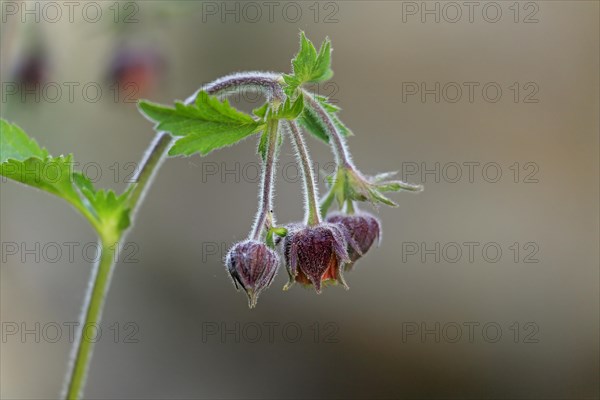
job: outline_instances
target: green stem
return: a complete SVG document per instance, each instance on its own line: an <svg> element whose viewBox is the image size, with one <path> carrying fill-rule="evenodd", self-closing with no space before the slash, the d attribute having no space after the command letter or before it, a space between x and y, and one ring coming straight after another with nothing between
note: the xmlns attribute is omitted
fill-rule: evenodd
<svg viewBox="0 0 600 400"><path fill-rule="evenodd" d="M354 203L351 199L347 199L346 204L346 211L345 209L346 214L351 215L355 214L355 208Z"/></svg>
<svg viewBox="0 0 600 400"><path fill-rule="evenodd" d="M306 203L305 207L306 211L306 215L305 219L307 225L312 226L319 224L321 221L321 216L319 208L317 189L311 165L311 160L309 154L298 126L295 121L287 121L288 126L291 134L296 151L298 162L301 168L305 189Z"/></svg>
<svg viewBox="0 0 600 400"><path fill-rule="evenodd" d="M82 394L93 350L94 344L85 338L85 328L91 325L99 323L107 292L109 288L112 274L115 264L115 255L118 251L119 241L123 240L125 232L120 236L111 231L107 232L105 226L86 210L82 209L83 214L88 218L101 237L101 257L99 262L94 266L84 304L81 325L72 349L69 370L65 380L64 397L68 399L79 399ZM167 132L158 132L154 141L145 157L144 161L136 180L128 188L131 192L129 200L132 220L143 199L147 189L152 181L158 168L161 164L172 142L172 137ZM217 81L205 89L211 94L222 94L240 87L246 87L264 92L272 101L278 101L283 96L275 75L255 73L248 76L241 75L229 76ZM262 227L270 211L271 196L269 193L267 209L263 216ZM188 104L194 101L195 95L185 100Z"/></svg>
<svg viewBox="0 0 600 400"><path fill-rule="evenodd" d="M164 132L158 132L154 141L146 155L143 165L138 174L133 184L131 184L133 188L130 197L130 203L132 212L137 209L137 204L144 196L154 176L156 171L162 162L173 140L171 134Z"/></svg>
<svg viewBox="0 0 600 400"><path fill-rule="evenodd" d="M75 340L76 345L73 349L74 353L72 354L71 361L69 378L66 382L66 399L79 399L82 393L83 387L85 383L89 363L93 352L94 342L89 340L86 336L86 331L88 327L98 328L100 322L106 294L110 284L111 277L115 264L115 257L118 252L118 243L107 245L101 242L101 256L99 261L94 266L90 280L92 284L87 294L85 301L84 314L82 317L83 324L77 332L77 336Z"/></svg>
<svg viewBox="0 0 600 400"><path fill-rule="evenodd" d="M118 252L120 241L126 235L107 231L100 223L94 225L100 236L101 248L101 259L94 267L90 279L90 283L84 304L80 328L73 346L69 370L65 383L65 399L79 399L82 393L93 351L94 343L86 340L85 333L86 327L95 326L100 323L102 311L116 261L115 256ZM165 156L172 140L170 134L159 131L145 158L136 181L130 185L131 194L129 199L132 219L140 205L145 193L157 170Z"/></svg>

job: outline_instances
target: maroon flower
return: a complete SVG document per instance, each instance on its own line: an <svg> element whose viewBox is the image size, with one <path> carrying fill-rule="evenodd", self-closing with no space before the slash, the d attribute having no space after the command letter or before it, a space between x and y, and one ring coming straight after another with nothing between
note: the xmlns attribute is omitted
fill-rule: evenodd
<svg viewBox="0 0 600 400"><path fill-rule="evenodd" d="M333 213L327 217L327 222L340 224L345 227L346 241L354 246L348 246L348 253L352 263L346 264L346 270L350 269L355 261L356 261L369 250L375 241L380 239L381 235L381 226L379 220L370 213L360 211L355 214L349 215L341 213Z"/></svg>
<svg viewBox="0 0 600 400"><path fill-rule="evenodd" d="M249 240L235 244L226 255L226 266L236 288L242 287L248 295L249 307L254 308L256 304L258 296L263 289L269 287L277 271L279 264L279 258L276 252L269 248L266 244L253 240Z"/></svg>
<svg viewBox="0 0 600 400"><path fill-rule="evenodd" d="M342 275L341 265L350 261L347 251L347 246L342 227L335 224L324 223L314 226L304 226L295 224L288 227L288 234L284 240L284 253L290 280L285 289L289 288L295 281L307 285L313 285L318 293L321 293L321 282L340 282L346 289L347 287Z"/></svg>

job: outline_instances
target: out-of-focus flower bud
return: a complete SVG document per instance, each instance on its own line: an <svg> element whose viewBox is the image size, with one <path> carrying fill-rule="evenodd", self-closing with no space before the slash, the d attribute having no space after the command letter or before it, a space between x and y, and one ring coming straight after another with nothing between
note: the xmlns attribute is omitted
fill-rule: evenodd
<svg viewBox="0 0 600 400"><path fill-rule="evenodd" d="M337 212L332 214L327 217L327 222L341 224L345 229L346 239L349 244L348 249L349 258L353 261L346 266L346 270L350 269L354 262L356 261L369 250L375 241L380 239L381 235L381 226L379 220L371 214L363 211L360 211L355 214L349 215Z"/></svg>
<svg viewBox="0 0 600 400"><path fill-rule="evenodd" d="M20 84L20 89L28 91L40 91L43 85L47 82L49 73L49 64L46 51L40 46L29 52L28 52L20 57L17 62L13 73L15 81Z"/></svg>
<svg viewBox="0 0 600 400"><path fill-rule="evenodd" d="M110 82L116 85L119 92L128 101L147 96L154 90L164 69L164 61L160 54L155 50L150 48L140 48L122 45L115 52L109 66L108 77Z"/></svg>
<svg viewBox="0 0 600 400"><path fill-rule="evenodd" d="M227 269L237 290L240 286L248 295L249 308L254 308L256 304L258 296L263 289L269 287L276 274L279 264L279 258L276 252L263 243L255 240L249 240L235 244L229 251L225 261Z"/></svg>
<svg viewBox="0 0 600 400"><path fill-rule="evenodd" d="M350 261L347 250L347 246L342 227L335 224L324 223L314 226L303 226L296 224L288 226L288 233L284 240L284 253L290 281L284 289L288 289L295 281L307 285L313 285L319 294L321 290L321 283L338 282L347 287L342 275L341 265Z"/></svg>

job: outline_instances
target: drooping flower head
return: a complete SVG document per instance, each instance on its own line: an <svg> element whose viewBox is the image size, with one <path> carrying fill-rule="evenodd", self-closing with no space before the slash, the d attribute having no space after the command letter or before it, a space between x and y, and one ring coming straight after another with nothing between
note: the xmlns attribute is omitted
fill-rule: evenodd
<svg viewBox="0 0 600 400"><path fill-rule="evenodd" d="M236 289L242 288L247 293L248 297L249 307L254 308L256 304L258 296L263 289L269 287L277 272L279 264L279 257L275 251L269 248L266 244L253 240L247 240L236 244L231 248L226 257L225 263Z"/></svg>
<svg viewBox="0 0 600 400"><path fill-rule="evenodd" d="M348 249L348 253L351 263L346 265L346 270L350 269L354 263L366 253L371 247L375 241L380 239L381 235L381 225L378 219L370 213L363 211L358 212L350 215L339 212L332 213L327 217L327 221L331 223L336 223L343 226L346 240L349 244Z"/></svg>
<svg viewBox="0 0 600 400"><path fill-rule="evenodd" d="M286 285L285 289L289 288L295 281L307 285L313 285L318 293L320 293L322 283L337 282L348 288L342 276L341 266L350 261L347 250L347 244L342 227L336 224L326 223L322 223L312 226L306 226L295 224L288 226L288 233L284 240L284 252L286 264L291 281Z"/></svg>

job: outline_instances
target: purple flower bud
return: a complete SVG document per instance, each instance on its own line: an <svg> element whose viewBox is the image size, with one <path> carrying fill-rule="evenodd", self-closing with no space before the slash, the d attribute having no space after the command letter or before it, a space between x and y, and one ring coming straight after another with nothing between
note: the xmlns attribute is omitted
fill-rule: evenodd
<svg viewBox="0 0 600 400"><path fill-rule="evenodd" d="M331 281L341 283L346 289L347 287L342 275L341 265L350 261L348 257L346 240L341 226L328 223L323 223L316 226L304 226L295 224L288 227L288 234L284 240L284 253L290 280L285 289L289 288L295 281L307 285L313 284L318 294L321 290L321 282Z"/></svg>
<svg viewBox="0 0 600 400"><path fill-rule="evenodd" d="M380 223L378 219L370 213L360 211L352 215L348 215L341 213L333 213L327 217L327 221L331 223L338 223L345 227L346 240L349 244L348 249L348 253L352 263L346 266L346 270L350 269L355 261L356 261L369 250L375 241L380 239L381 233Z"/></svg>
<svg viewBox="0 0 600 400"><path fill-rule="evenodd" d="M256 304L258 296L263 289L269 287L277 271L279 264L279 258L276 252L263 243L253 240L247 240L236 244L230 249L226 257L226 266L236 288L242 287L248 295L249 307L254 308Z"/></svg>

